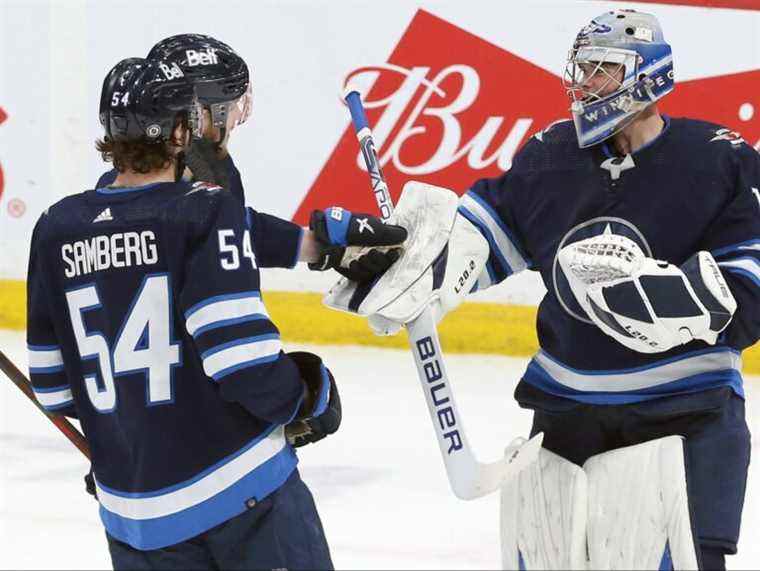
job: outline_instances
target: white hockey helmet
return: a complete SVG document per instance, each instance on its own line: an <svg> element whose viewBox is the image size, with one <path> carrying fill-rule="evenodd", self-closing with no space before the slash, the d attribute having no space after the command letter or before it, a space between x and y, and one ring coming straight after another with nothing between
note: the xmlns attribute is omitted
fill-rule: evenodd
<svg viewBox="0 0 760 571"><path fill-rule="evenodd" d="M571 109L580 147L585 148L605 140L621 130L649 105L673 90L674 84L671 46L665 42L660 25L653 15L631 10L613 10L596 17L578 33L568 58L563 81L572 102ZM602 74L607 80L593 90L589 88L588 80L596 74ZM616 86L615 92L609 93L609 86Z"/></svg>

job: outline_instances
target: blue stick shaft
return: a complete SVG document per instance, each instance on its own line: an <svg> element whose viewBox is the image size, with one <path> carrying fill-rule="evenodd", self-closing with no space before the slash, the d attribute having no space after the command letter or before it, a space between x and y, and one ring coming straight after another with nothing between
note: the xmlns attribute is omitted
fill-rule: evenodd
<svg viewBox="0 0 760 571"><path fill-rule="evenodd" d="M349 108L359 144L371 182L374 195L383 221L387 221L393 212L393 205L388 187L380 166L379 160L359 92L354 90L349 92L345 96L345 100Z"/></svg>
<svg viewBox="0 0 760 571"><path fill-rule="evenodd" d="M351 91L345 96L345 100L348 106L352 119L355 130L357 133L362 129L368 127L368 123L361 100L360 92L356 91Z"/></svg>

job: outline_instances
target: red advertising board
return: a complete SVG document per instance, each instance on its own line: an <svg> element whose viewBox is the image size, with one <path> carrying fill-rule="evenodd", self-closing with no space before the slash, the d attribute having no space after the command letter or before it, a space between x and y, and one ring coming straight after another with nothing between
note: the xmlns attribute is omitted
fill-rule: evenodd
<svg viewBox="0 0 760 571"><path fill-rule="evenodd" d="M361 76L374 80L365 98L368 120L373 130L383 170L395 200L405 181L413 179L443 186L462 193L478 178L495 176L509 168L514 153L527 138L556 120L568 117L568 100L559 77L524 59L424 10L418 10L385 64L353 70L346 79L347 84ZM752 145L760 141L760 69L748 72L679 82L674 91L661 102L661 110L668 115L691 117L715 122L740 132ZM375 208L353 131L350 125L345 131L296 212L294 221L306 224L310 210L337 203L356 210L374 212Z"/></svg>

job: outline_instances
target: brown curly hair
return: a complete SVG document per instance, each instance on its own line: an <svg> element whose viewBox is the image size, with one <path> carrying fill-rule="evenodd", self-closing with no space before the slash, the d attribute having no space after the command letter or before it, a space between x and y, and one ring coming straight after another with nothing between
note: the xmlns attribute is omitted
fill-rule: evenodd
<svg viewBox="0 0 760 571"><path fill-rule="evenodd" d="M110 137L106 136L95 141L95 147L105 162L111 162L120 173L129 170L142 174L166 168L175 162L176 158L175 149L180 146L173 140L167 140L163 139L156 141L144 136L140 138L114 141ZM186 114L178 114L175 120L175 128L180 125L189 128L188 118Z"/></svg>

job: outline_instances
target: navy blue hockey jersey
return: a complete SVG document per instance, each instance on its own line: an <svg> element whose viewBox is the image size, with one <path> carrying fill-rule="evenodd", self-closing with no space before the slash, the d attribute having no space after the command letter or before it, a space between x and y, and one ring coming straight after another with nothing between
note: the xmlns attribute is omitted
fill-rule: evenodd
<svg viewBox="0 0 760 571"><path fill-rule="evenodd" d="M515 157L511 169L498 178L478 180L462 198L459 212L475 224L490 243L490 258L477 287L485 288L525 269L539 271L547 290L538 310L537 326L540 349L528 366L522 380L552 394L588 403L619 404L728 385L743 396L740 351L757 342L760 330L760 155L734 132L697 120L667 118L664 130L653 142L634 153L630 162L614 156L607 144L579 150L572 122L558 122L531 138ZM596 328L576 300L556 256L563 246L607 231L624 235L636 242L647 255L679 265L699 250L709 250L718 261L738 303L737 313L714 347L698 340L660 354L643 354L628 349Z"/></svg>
<svg viewBox="0 0 760 571"><path fill-rule="evenodd" d="M296 467L296 455L284 436L283 426L295 416L305 388L295 364L283 353L278 330L270 320L260 290L255 223L232 194L204 183L155 183L139 188L103 188L68 197L48 209L34 229L28 279L28 342L31 379L38 399L48 410L78 417L91 448L102 521L111 535L140 549L152 549L178 543L233 517L277 489Z"/></svg>
<svg viewBox="0 0 760 571"><path fill-rule="evenodd" d="M248 207L247 215L254 233L253 242L259 267L264 268L292 268L297 264L302 236L302 229L299 225L272 215L258 212ZM245 205L245 194L240 173L233 160L229 153L224 160L229 174L229 191L241 205ZM117 170L113 169L102 174L95 185L96 189L107 187L114 182L118 174Z"/></svg>

